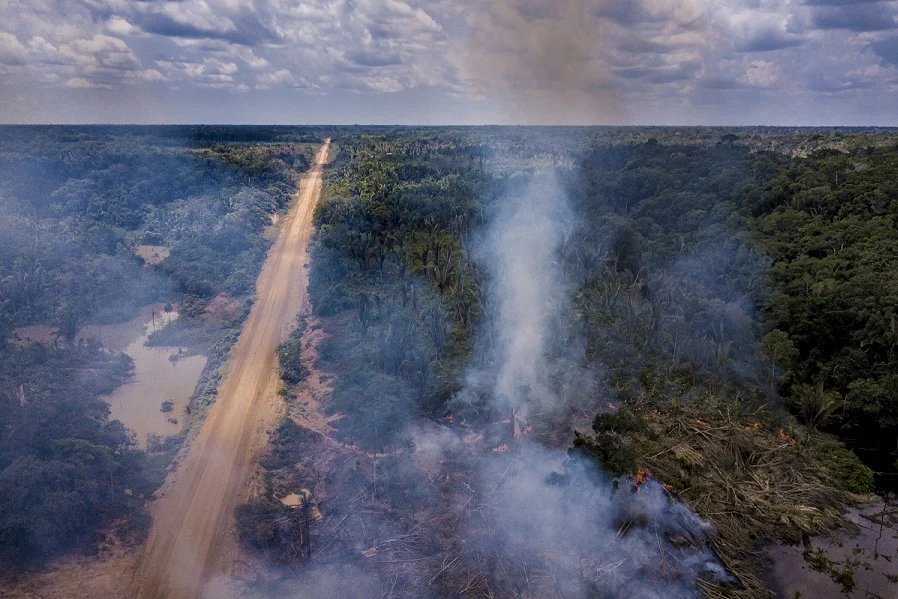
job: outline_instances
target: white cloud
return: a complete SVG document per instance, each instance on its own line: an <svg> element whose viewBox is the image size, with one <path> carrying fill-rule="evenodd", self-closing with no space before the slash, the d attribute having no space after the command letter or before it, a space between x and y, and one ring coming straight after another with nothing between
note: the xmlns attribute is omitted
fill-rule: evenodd
<svg viewBox="0 0 898 599"><path fill-rule="evenodd" d="M258 78L259 82L266 85L287 85L291 86L295 85L295 80L292 74L286 69L280 69L275 71L262 74Z"/></svg>
<svg viewBox="0 0 898 599"><path fill-rule="evenodd" d="M25 48L14 35L0 31L0 64L16 65L25 63L27 53Z"/></svg>
<svg viewBox="0 0 898 599"><path fill-rule="evenodd" d="M320 94L355 92L391 94L389 102L433 90L462 102L477 100L519 120L638 119L642 105L666 106L671 114L710 102L726 102L725 89L777 98L762 90L788 90L807 95L885 93L895 86L895 77L868 48L895 33L872 28L889 21L851 18L850 7L832 11L825 23L806 0L471 0L462 3L446 0L162 0L150 2L138 0L8 0L0 4L0 85L9 84L15 76L39 86L117 87L138 84L182 91L186 99L192 89L204 88L277 94L293 87ZM898 12L898 2L880 2L879 12Z"/></svg>
<svg viewBox="0 0 898 599"><path fill-rule="evenodd" d="M170 80L163 75L156 69L147 69L138 72L137 76L140 80L145 81L151 82L156 81L168 81Z"/></svg>
<svg viewBox="0 0 898 599"><path fill-rule="evenodd" d="M769 88L774 86L778 81L780 74L779 67L771 61L757 60L749 63L746 71L743 76L742 81L749 86L760 88Z"/></svg>
<svg viewBox="0 0 898 599"><path fill-rule="evenodd" d="M233 75L239 70L237 64L233 62L225 62L216 58L208 58L204 60L204 65L208 68L210 72L229 75Z"/></svg>
<svg viewBox="0 0 898 599"><path fill-rule="evenodd" d="M115 35L124 36L129 34L135 31L134 26L124 19L119 17L111 17L106 23L106 30Z"/></svg>
<svg viewBox="0 0 898 599"><path fill-rule="evenodd" d="M82 89L95 87L91 82L84 78L80 77L71 77L66 82L66 87L73 88L78 88Z"/></svg>

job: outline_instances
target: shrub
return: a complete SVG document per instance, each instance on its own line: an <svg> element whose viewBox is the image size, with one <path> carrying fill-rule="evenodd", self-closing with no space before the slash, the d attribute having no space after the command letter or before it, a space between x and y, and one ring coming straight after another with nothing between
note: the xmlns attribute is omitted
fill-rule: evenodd
<svg viewBox="0 0 898 599"><path fill-rule="evenodd" d="M825 464L830 473L844 490L854 493L862 494L872 492L874 483L873 471L865 465L861 461L853 452L847 449L832 446L821 453L821 462Z"/></svg>

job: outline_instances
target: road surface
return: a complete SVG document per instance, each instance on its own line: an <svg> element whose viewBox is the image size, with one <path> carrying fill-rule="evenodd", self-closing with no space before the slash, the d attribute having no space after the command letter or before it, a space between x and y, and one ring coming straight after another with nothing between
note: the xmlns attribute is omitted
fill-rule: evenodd
<svg viewBox="0 0 898 599"><path fill-rule="evenodd" d="M198 436L194 439L186 456L163 486L163 495L152 506L153 524L134 583L136 596L146 599L194 599L215 594L213 590L204 591L212 581L228 576L236 545L233 516L236 505L243 500L258 450L266 440L266 430L279 410L277 392L279 381L276 369L276 348L294 323L305 296L307 244L311 232L313 211L320 194L322 173L329 146L328 139L320 150L312 167L301 183L297 199L283 222L282 229L257 280L257 297L230 357L230 368Z"/></svg>

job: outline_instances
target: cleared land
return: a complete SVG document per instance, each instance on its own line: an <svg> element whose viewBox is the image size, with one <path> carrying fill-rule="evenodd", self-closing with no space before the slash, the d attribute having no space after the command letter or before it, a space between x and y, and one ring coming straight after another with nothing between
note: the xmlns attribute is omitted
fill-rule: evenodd
<svg viewBox="0 0 898 599"><path fill-rule="evenodd" d="M313 166L301 184L297 200L284 221L282 230L257 281L257 298L231 355L230 369L202 428L179 467L167 480L152 511L154 522L134 584L138 597L176 599L201 597L211 581L228 573L236 547L233 517L234 508L243 498L258 450L266 441L266 431L280 410L276 392L279 384L275 350L295 320L304 300L306 281L306 246L311 232L313 211L321 191L321 177L329 146L329 139L320 150Z"/></svg>

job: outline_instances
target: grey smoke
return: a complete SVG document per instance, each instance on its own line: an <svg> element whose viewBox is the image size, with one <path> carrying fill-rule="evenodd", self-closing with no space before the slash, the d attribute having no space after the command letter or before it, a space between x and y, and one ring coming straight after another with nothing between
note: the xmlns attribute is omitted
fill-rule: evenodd
<svg viewBox="0 0 898 599"><path fill-rule="evenodd" d="M464 555L469 563L492 568L492 577L528 596L698 597L698 577L724 580L729 577L708 546L713 532L691 509L669 497L659 482L650 479L637 488L630 480L614 481L589 459L542 445L537 439L515 439L509 452L473 451L467 457L479 483L472 499L477 507L469 512L460 532L466 540ZM571 288L558 264L559 248L576 219L554 173L535 173L526 185L515 189L499 200L477 256L492 276L486 322L480 327L488 332L478 349L464 389L457 397L459 407L486 396L494 414L515 419L539 410L539 418L558 413L569 406L588 407L598 398L596 374L584 368L578 335L563 326L574 318L568 300ZM439 457L434 448L451 455L462 445L442 430L431 435L419 433L413 438L417 451L431 463ZM487 434L484 445L496 442Z"/></svg>
<svg viewBox="0 0 898 599"><path fill-rule="evenodd" d="M591 0L539 1L510 0L491 0L475 4L468 21L470 29L464 64L464 76L474 94L498 102L514 122L575 124L579 123L620 122L626 120L626 107L614 88L611 69L612 40L608 21L597 14L597 5L605 6L612 3Z"/></svg>
<svg viewBox="0 0 898 599"><path fill-rule="evenodd" d="M555 395L548 387L547 353L555 317L568 313L567 288L562 282L562 274L555 258L564 230L573 220L565 195L561 194L554 174L536 175L522 193L507 196L499 208L487 236L480 260L493 268L496 275L489 298L497 310L496 333L498 369L493 393L494 397L508 399L516 409L524 399L520 389L529 387L530 397L543 404Z"/></svg>
<svg viewBox="0 0 898 599"><path fill-rule="evenodd" d="M358 474L359 490L347 489L342 496L328 495L323 508L329 523L320 525L319 554L297 575L282 571L276 584L278 595L297 597L411 597L478 596L586 599L592 597L655 598L700 596L698 580L729 580L711 548L714 531L689 507L671 498L660 483L650 478L637 487L629 477L615 480L590 458L568 450L573 432L560 428L557 436L547 429L565 421L574 408L592 411L603 399L599 369L586 368L582 344L570 302L572 287L559 264L559 252L578 220L556 176L548 171L512 178L507 193L490 206L486 227L473 235L475 257L488 276L486 304L464 386L453 402L454 422L419 420L407 431L408 445L379 460L377 484ZM353 476L355 458L339 458L343 471L331 471L327 478ZM396 538L415 538L414 546L397 546ZM272 596L264 584L252 596ZM516 437L529 425L535 430ZM335 530L344 519L350 524Z"/></svg>

